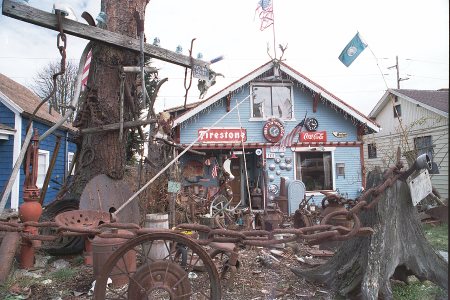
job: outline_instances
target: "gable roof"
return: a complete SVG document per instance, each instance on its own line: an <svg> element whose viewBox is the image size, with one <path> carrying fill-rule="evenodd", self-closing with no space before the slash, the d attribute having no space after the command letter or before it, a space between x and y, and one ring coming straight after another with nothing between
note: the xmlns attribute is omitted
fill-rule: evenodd
<svg viewBox="0 0 450 300"><path fill-rule="evenodd" d="M328 91L305 76L284 63L276 60L271 60L263 65L244 76L208 98L207 99L197 103L195 107L182 114L174 120L174 127L180 124L209 106L218 101L240 87L248 83L259 76L272 69L277 63L280 67L280 70L312 91L318 94L327 101L335 105L342 110L353 117L360 122L367 125L368 128L376 132L380 131L380 126L374 121L369 119L369 118Z"/></svg>
<svg viewBox="0 0 450 300"><path fill-rule="evenodd" d="M40 104L41 100L39 97L27 88L4 75L0 73L0 99L3 99L8 107L17 113L29 116L33 113L36 107ZM36 118L46 123L54 124L60 120L61 116L58 112L54 111L50 115L47 105L42 105L36 114ZM62 126L75 132L76 129L67 123Z"/></svg>
<svg viewBox="0 0 450 300"><path fill-rule="evenodd" d="M448 109L449 93L448 89L438 90L423 90L401 89L388 89L386 92L370 113L368 117L376 117L387 103L389 100L389 95L391 94L401 98L414 104L419 105L425 108L438 114L448 118Z"/></svg>

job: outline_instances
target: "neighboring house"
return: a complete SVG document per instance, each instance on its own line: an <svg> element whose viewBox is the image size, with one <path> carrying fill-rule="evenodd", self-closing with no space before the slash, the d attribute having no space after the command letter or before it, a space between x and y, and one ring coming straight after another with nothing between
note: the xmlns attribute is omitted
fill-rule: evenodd
<svg viewBox="0 0 450 300"><path fill-rule="evenodd" d="M9 179L14 165L17 159L26 134L26 128L28 124L30 116L41 101L33 92L0 73L0 191L3 191ZM77 146L70 140L75 129L69 125L64 125L39 144L39 160L37 186L41 189L54 149L57 135L62 136L59 152L51 176L54 181L50 181L44 202L44 205L54 199L60 186L55 181L62 184L67 175L69 165ZM40 136L62 117L56 112L48 113L48 105L43 105L36 114L36 120L33 127L38 129ZM19 205L23 202L23 184L25 178L23 164L14 184L11 195L5 208L10 208L17 209Z"/></svg>
<svg viewBox="0 0 450 300"><path fill-rule="evenodd" d="M185 147L194 142L192 149L206 153L206 157L186 152L180 159L180 166L183 189L202 194L212 195L218 188L219 182L215 166L222 166L226 158L231 158L230 170L235 178L231 182L234 203L239 203L245 206L249 204L249 192L255 194L259 187L268 191L266 199L268 203L279 196L281 177L291 180L300 180L305 184L307 196L313 196L311 202L320 203L324 196L320 191L338 191L346 197L353 198L358 196L364 184L364 167L362 137L363 132L376 132L379 128L377 124L314 82L282 62L273 60L256 69L205 100L193 105L186 112L183 106L168 110L174 117L175 141ZM283 141L304 118L308 118L303 129L292 134L292 145L283 148ZM213 124L222 118L221 122ZM212 126L209 132L204 132ZM263 178L267 179L265 184Z"/></svg>
<svg viewBox="0 0 450 300"><path fill-rule="evenodd" d="M364 152L366 165L369 170L375 166L385 168L395 163L397 148L400 147L403 161L406 162L405 153L412 153L413 157L425 153L429 155L433 163L433 169L430 173L432 184L443 198L448 198L448 111L449 89L433 90L388 89L369 115L369 117L374 119L377 123L382 125L382 129L379 133L375 133L364 136L365 146Z"/></svg>

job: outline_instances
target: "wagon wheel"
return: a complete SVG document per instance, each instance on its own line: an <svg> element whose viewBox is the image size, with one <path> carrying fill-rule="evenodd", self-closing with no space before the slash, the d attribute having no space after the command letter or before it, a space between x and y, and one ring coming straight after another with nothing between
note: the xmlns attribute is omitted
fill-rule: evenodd
<svg viewBox="0 0 450 300"><path fill-rule="evenodd" d="M113 299L178 299L182 300L193 299L221 299L221 288L219 276L212 260L204 249L194 241L180 234L164 231L142 235L126 242L108 258L101 273L97 276L94 294L94 300ZM129 262L130 253L135 258L135 262ZM107 278L112 278L113 284L107 285ZM196 266L202 266L201 272L197 270ZM115 284L115 279L123 285Z"/></svg>
<svg viewBox="0 0 450 300"><path fill-rule="evenodd" d="M211 203L210 206L210 215L216 219L216 220L220 220L222 221L218 224L217 224L219 227L226 228L226 226L232 224L234 219L234 210L235 212L237 206L235 207L231 207L231 200L222 195L218 195L220 196L215 197Z"/></svg>

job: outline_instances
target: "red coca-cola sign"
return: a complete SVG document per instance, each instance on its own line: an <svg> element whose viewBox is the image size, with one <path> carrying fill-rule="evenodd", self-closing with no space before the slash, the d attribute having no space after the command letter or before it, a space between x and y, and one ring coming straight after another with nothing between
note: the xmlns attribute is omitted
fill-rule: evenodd
<svg viewBox="0 0 450 300"><path fill-rule="evenodd" d="M313 132L300 132L300 142L326 142L327 140L326 131L317 131Z"/></svg>

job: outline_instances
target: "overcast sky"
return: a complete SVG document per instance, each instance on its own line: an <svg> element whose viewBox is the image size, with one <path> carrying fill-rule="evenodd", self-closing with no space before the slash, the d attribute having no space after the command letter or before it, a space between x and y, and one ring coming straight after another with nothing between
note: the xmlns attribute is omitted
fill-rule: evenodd
<svg viewBox="0 0 450 300"><path fill-rule="evenodd" d="M275 29L276 49L280 43L288 46L283 58L286 63L363 113L368 114L387 89L381 73L385 74L386 83L389 88L396 88L396 70L387 68L395 64L395 56L399 56L400 77L410 79L401 82L401 88L414 89L431 89L448 88L449 60L449 0L381 0L375 1L353 0L349 1L323 0L274 0ZM272 26L260 32L260 22L255 13L258 0L150 0L146 11L145 34L150 44L156 36L161 40L161 47L174 51L179 44L183 47L183 53L187 55L192 38L196 38L193 50L194 57L200 51L206 61L221 55L225 56L224 60L212 65L213 70L223 74L226 78L218 78L217 84L207 93L207 97L270 60L267 50L268 44L270 55L274 58ZM33 82L33 76L50 61L60 60L55 32L0 15L0 72L18 82L28 86ZM184 68L155 60L153 65L160 68L160 78L168 77L169 81L161 89L156 105L157 110L184 104ZM346 67L336 58L358 30L368 46L351 66ZM80 22L85 22L80 16L84 10L96 17L100 9L100 1L80 1L64 1L73 7ZM69 35L67 47L68 58L77 64L86 41ZM53 1L28 0L31 6L51 12ZM188 103L198 101L197 79L194 79L189 94Z"/></svg>

